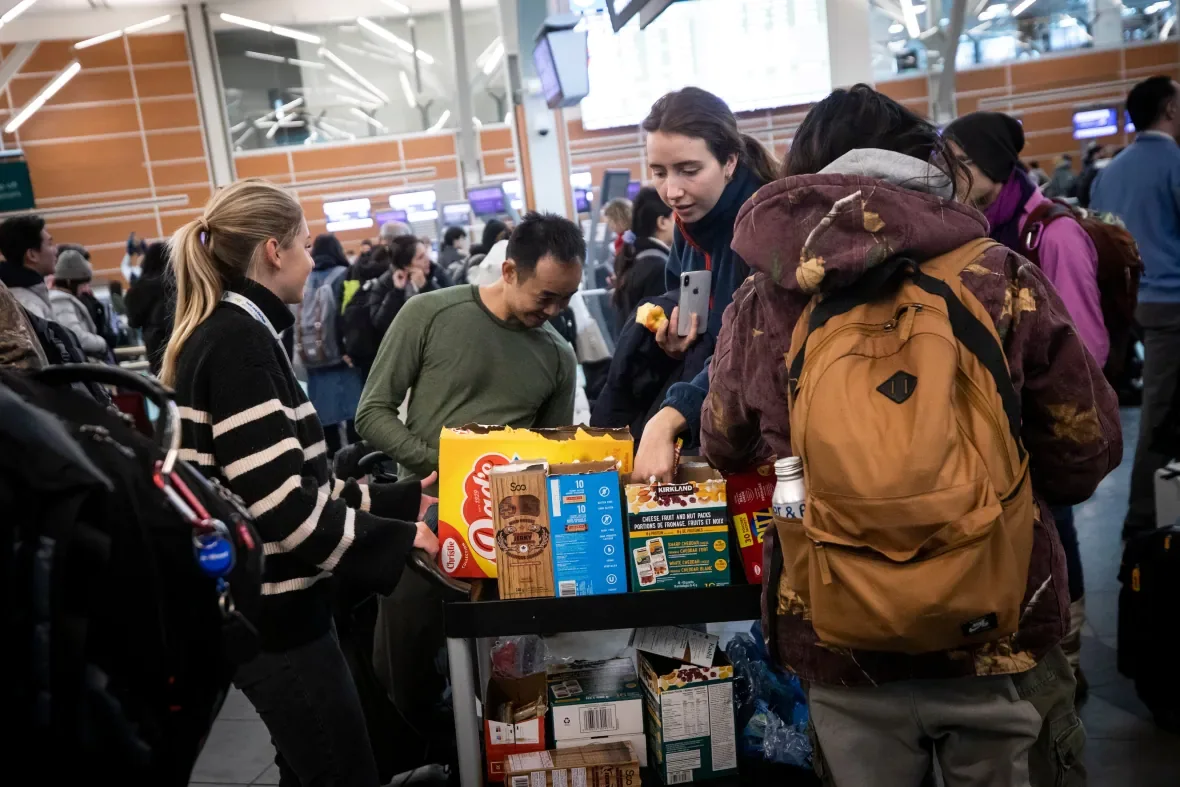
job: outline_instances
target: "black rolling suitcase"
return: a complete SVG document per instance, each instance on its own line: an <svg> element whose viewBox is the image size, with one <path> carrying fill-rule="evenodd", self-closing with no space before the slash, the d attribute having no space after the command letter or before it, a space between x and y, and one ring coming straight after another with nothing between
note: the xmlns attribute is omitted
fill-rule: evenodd
<svg viewBox="0 0 1180 787"><path fill-rule="evenodd" d="M1119 576L1122 586L1119 601L1118 640L1118 668L1120 673L1134 680L1138 695L1153 713L1157 723L1163 729L1180 735L1180 525L1158 529L1130 540L1125 548Z"/></svg>

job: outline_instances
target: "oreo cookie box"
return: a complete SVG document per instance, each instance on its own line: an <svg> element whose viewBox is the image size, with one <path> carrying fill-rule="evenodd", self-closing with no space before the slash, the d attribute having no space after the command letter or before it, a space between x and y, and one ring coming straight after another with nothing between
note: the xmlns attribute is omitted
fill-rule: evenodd
<svg viewBox="0 0 1180 787"><path fill-rule="evenodd" d="M730 563L726 485L720 474L706 464L681 464L673 484L630 484L626 487L627 505L627 538L629 571L632 591L692 588L729 585Z"/></svg>

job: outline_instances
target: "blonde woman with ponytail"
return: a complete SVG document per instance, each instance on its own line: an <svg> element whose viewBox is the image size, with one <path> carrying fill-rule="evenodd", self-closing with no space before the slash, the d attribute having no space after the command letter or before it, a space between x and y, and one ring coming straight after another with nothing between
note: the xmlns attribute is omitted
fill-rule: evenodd
<svg viewBox="0 0 1180 787"><path fill-rule="evenodd" d="M177 287L176 323L163 358L162 379L174 388L182 417L182 457L242 497L265 542L266 557L261 612L253 622L260 632L262 653L239 668L233 680L256 707L273 737L282 786L333 785L340 787L377 787L378 775L359 699L332 625L329 586L335 573L355 586L387 596L397 583L410 550L416 546L437 555L438 543L426 524L413 522L432 499L422 496L422 483L363 486L335 479L328 465L323 428L292 370L278 336L294 322L288 304L299 303L312 266L309 230L298 202L286 190L262 181L246 179L217 192L201 216L178 230L170 242Z"/></svg>

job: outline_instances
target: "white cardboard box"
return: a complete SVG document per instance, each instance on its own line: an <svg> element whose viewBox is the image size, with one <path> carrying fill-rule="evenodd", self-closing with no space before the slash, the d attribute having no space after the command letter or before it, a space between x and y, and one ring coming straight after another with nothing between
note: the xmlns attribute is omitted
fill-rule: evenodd
<svg viewBox="0 0 1180 787"><path fill-rule="evenodd" d="M630 659L613 659L596 662L578 662L551 668L548 675L549 701L555 747L560 748L626 741L633 744L642 767L647 765L647 749L644 736L644 711L642 690L633 664Z"/></svg>

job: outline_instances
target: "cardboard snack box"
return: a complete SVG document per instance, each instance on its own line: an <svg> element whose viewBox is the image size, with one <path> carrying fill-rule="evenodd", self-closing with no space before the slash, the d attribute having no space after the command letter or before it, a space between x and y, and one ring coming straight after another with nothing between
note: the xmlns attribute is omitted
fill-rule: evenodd
<svg viewBox="0 0 1180 787"><path fill-rule="evenodd" d="M544 672L521 678L494 677L489 681L484 702L484 735L488 777L489 782L504 782L505 757L515 754L544 751L547 747L546 712L546 676ZM511 712L512 718L505 717Z"/></svg>
<svg viewBox="0 0 1180 787"><path fill-rule="evenodd" d="M644 691L649 757L652 765L663 784L678 784L719 778L735 774L738 768L733 703L733 668L724 652L717 650L711 667L690 665L674 659L638 652L639 672Z"/></svg>
<svg viewBox="0 0 1180 787"><path fill-rule="evenodd" d="M554 580L547 498L548 464L542 462L516 462L495 467L491 472L491 489L494 513L495 543L499 593L501 599L548 597L554 596Z"/></svg>
<svg viewBox="0 0 1180 787"><path fill-rule="evenodd" d="M441 431L439 450L439 515L440 565L449 575L466 578L493 578L497 577L494 524L490 477L492 468L522 459L536 459L556 463L583 462L610 459L616 460L622 473L630 473L633 457L632 439L628 429L598 429L585 427L553 429L515 429L508 427L470 425Z"/></svg>
<svg viewBox="0 0 1180 787"><path fill-rule="evenodd" d="M635 747L640 766L645 767L647 762L643 715L643 696L633 662L628 658L589 662L577 662L551 667L548 673L550 715L552 727L552 739L556 748L628 741Z"/></svg>
<svg viewBox="0 0 1180 787"><path fill-rule="evenodd" d="M510 756L505 762L506 772L505 782L507 787L640 787L640 768L634 746L628 742L618 742Z"/></svg>
<svg viewBox="0 0 1180 787"><path fill-rule="evenodd" d="M558 597L624 593L628 590L620 483L615 461L606 461L551 465L549 469L548 489L555 581Z"/></svg>
<svg viewBox="0 0 1180 787"><path fill-rule="evenodd" d="M773 464L764 464L751 471L726 476L727 499L735 538L735 545L740 554L746 580L750 584L760 584L763 567L763 542L766 529L773 525L772 497L777 480Z"/></svg>
<svg viewBox="0 0 1180 787"><path fill-rule="evenodd" d="M628 549L632 590L640 591L729 585L729 545L725 482L715 470L703 464L681 464L673 484L629 484L626 488L628 511Z"/></svg>

